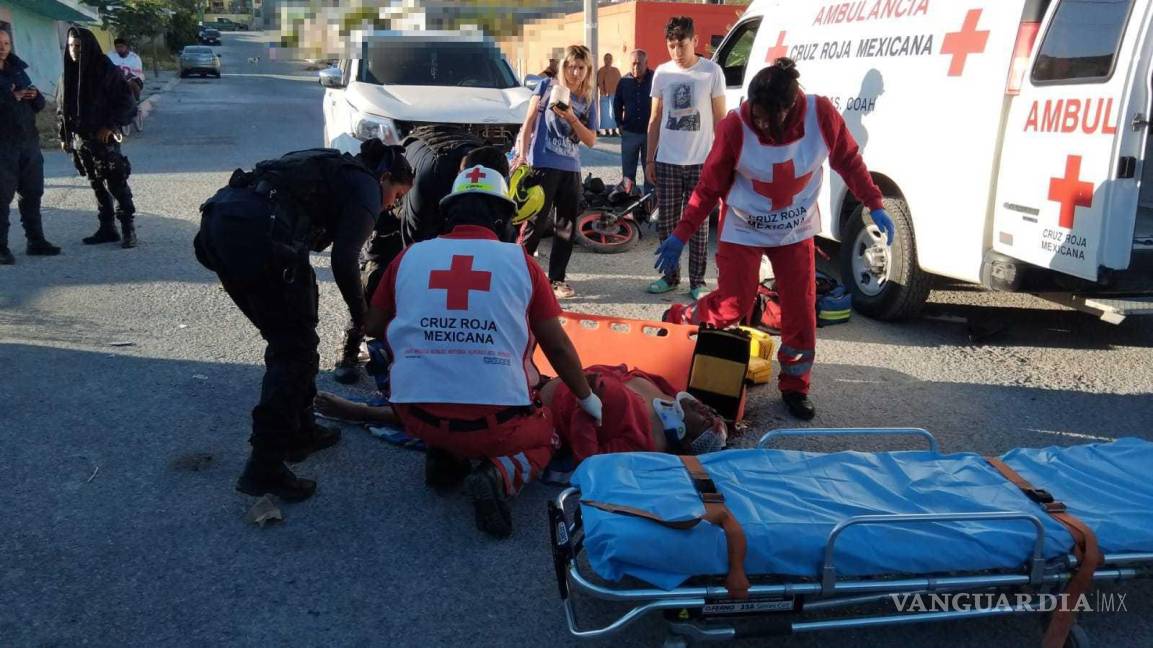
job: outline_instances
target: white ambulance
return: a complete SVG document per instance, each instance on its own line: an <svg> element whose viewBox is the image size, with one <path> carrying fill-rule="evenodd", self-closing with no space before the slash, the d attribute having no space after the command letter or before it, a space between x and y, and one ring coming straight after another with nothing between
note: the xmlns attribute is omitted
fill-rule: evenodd
<svg viewBox="0 0 1153 648"><path fill-rule="evenodd" d="M979 284L992 289L1033 292L1118 322L1128 315L1153 313L1153 159L1146 165L1151 104L1153 1L1135 0L754 0L713 56L725 71L730 109L743 100L753 75L780 55L796 59L805 92L828 96L843 114L885 199L898 231L891 250L876 249L862 226L863 211L836 174L829 174L820 205L823 237L841 241L840 267L858 310L875 318L895 319L915 314L927 298L931 274Z"/></svg>

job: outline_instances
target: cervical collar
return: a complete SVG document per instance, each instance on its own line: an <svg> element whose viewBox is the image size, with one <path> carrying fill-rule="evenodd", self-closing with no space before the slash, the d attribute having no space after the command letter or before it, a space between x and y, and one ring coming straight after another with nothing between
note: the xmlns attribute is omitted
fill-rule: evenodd
<svg viewBox="0 0 1153 648"><path fill-rule="evenodd" d="M718 419L714 427L704 431L686 447L684 445L687 429L684 421L685 415L682 402L686 400L698 400L688 392L679 392L673 402L655 398L653 402L654 409L662 423L669 448L687 452L693 455L697 455L722 450L728 441L724 422Z"/></svg>

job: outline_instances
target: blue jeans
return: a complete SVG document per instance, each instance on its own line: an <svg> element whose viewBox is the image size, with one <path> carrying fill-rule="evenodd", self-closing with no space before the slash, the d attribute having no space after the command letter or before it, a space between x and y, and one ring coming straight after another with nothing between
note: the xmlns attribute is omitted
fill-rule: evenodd
<svg viewBox="0 0 1153 648"><path fill-rule="evenodd" d="M651 188L648 181L644 176L644 169L643 165L647 154L647 133L637 133L621 130L622 175L636 182L636 175L639 161L643 186L643 193L649 193Z"/></svg>
<svg viewBox="0 0 1153 648"><path fill-rule="evenodd" d="M602 130L612 130L618 127L615 121L612 109L612 105L613 97L609 96L600 96L598 115L598 128Z"/></svg>

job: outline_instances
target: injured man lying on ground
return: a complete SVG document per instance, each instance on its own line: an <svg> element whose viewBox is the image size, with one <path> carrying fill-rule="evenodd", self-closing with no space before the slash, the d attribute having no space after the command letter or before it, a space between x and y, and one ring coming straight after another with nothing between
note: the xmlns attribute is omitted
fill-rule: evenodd
<svg viewBox="0 0 1153 648"><path fill-rule="evenodd" d="M727 439L726 423L716 412L689 394L677 391L663 378L621 365L611 366L598 365L585 368L589 383L603 403L603 423L599 427L583 412L575 395L558 377L544 383L537 396L542 405L550 410L555 427L562 444L561 452L570 451L575 464L592 455L618 452L647 451L681 454L701 454L722 449ZM390 406L375 406L354 402L329 393L320 393L314 406L319 414L336 419L369 424L400 426L400 421ZM464 461L457 461L461 468L460 479L467 471Z"/></svg>

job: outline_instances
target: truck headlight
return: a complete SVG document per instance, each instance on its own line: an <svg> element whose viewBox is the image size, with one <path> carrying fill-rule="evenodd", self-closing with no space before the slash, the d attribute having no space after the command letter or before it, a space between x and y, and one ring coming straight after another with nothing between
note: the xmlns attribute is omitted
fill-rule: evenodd
<svg viewBox="0 0 1153 648"><path fill-rule="evenodd" d="M354 120L352 131L353 136L362 141L376 138L390 145L396 145L400 143L395 124L392 119L368 115L357 115Z"/></svg>

